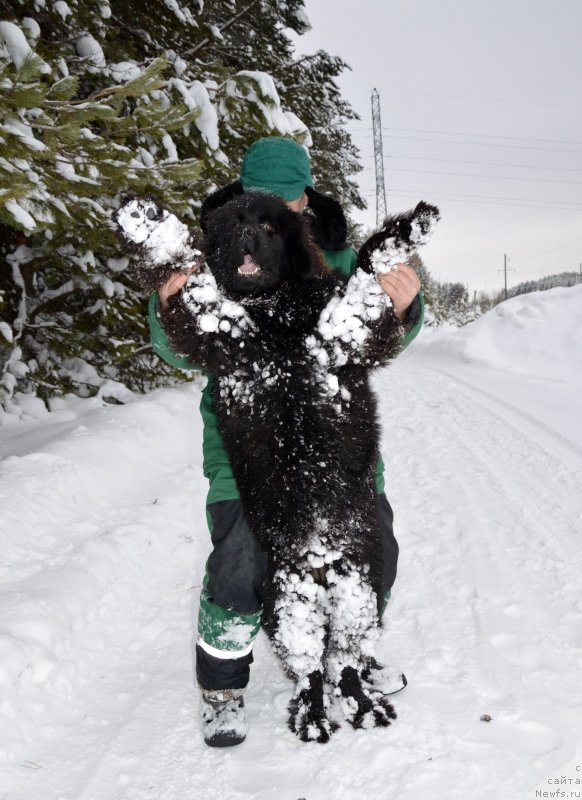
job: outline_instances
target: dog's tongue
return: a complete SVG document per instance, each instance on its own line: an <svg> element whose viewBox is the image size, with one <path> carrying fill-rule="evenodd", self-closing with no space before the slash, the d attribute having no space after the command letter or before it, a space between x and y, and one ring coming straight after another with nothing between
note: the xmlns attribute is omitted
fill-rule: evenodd
<svg viewBox="0 0 582 800"><path fill-rule="evenodd" d="M252 273L256 271L258 267L257 266L250 255L247 253L244 257L243 264L238 268L238 272L244 274Z"/></svg>

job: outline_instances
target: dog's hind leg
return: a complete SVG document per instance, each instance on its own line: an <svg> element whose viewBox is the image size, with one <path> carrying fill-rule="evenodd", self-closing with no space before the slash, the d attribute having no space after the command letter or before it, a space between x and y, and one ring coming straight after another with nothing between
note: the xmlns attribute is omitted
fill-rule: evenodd
<svg viewBox="0 0 582 800"><path fill-rule="evenodd" d="M371 586L366 571L346 561L327 571L329 614L329 637L326 659L327 674L346 720L355 728L386 727L396 718L396 713L387 697L362 685L360 674L367 659L373 655L374 644L379 634L376 595Z"/></svg>
<svg viewBox="0 0 582 800"><path fill-rule="evenodd" d="M329 702L324 690L323 659L327 634L327 615L325 609L325 588L315 582L313 575L294 566L288 569L280 567L274 575L274 584L277 588L272 614L271 635L273 647L289 674L297 680L295 694L289 706L289 728L304 741L327 742L338 725L327 718Z"/></svg>

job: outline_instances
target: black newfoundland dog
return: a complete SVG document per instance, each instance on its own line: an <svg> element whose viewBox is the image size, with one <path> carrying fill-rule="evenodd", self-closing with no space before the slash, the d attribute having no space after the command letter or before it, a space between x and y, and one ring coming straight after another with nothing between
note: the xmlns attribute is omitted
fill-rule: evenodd
<svg viewBox="0 0 582 800"><path fill-rule="evenodd" d="M117 213L123 240L143 256L138 275L145 286L158 287L173 270L197 265L181 293L173 298L163 321L174 350L216 375L214 401L220 428L250 528L269 557L270 566L263 619L274 648L297 685L290 707L290 727L303 740L327 741L338 724L327 717L331 701L354 727L387 726L396 715L386 696L362 686L361 675L373 653L379 633L382 569L374 478L379 438L375 400L368 382L368 373L397 355L403 331L375 274L390 269L426 239L439 210L421 202L414 211L390 219L360 250L356 272L349 280L325 266L302 218L276 197L254 193L237 197L210 215L201 254L194 246L184 226L149 200L131 200Z"/></svg>

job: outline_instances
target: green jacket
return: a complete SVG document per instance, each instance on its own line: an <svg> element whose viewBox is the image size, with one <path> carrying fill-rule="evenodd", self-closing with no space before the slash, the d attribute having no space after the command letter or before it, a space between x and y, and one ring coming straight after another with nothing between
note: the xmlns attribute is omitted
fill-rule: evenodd
<svg viewBox="0 0 582 800"><path fill-rule="evenodd" d="M203 465L204 473L210 484L207 504L219 501L238 499L239 495L228 457L225 450L219 430L212 396L214 376L209 374L207 385L203 391L200 406L204 426L203 433ZM152 345L156 354L173 367L190 370L201 368L188 362L186 358L175 353L172 349L161 321L161 313L157 293L150 296L149 309L149 319ZM357 255L354 248L350 247L340 251L322 251L327 264L334 268L339 267L346 276L351 276L356 268ZM422 326L424 311L424 299L420 292L416 306L416 319L411 320L402 342L402 350L415 338ZM378 493L384 492L384 467L382 459L379 455L376 473L376 485Z"/></svg>

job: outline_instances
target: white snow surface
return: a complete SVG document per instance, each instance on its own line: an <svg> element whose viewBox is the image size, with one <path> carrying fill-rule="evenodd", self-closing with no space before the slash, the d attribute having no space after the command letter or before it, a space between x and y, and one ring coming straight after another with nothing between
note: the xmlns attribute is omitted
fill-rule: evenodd
<svg viewBox="0 0 582 800"><path fill-rule="evenodd" d="M53 8L55 12L59 14L64 22L68 16L72 16L72 12L65 0L57 0L53 4Z"/></svg>
<svg viewBox="0 0 582 800"><path fill-rule="evenodd" d="M209 91L201 82L196 80L189 84L177 78L168 80L168 86L176 88L183 100L190 109L199 113L194 120L195 125L206 142L212 150L218 150L219 146L218 117L217 112L210 98Z"/></svg>
<svg viewBox="0 0 582 800"><path fill-rule="evenodd" d="M31 48L27 41L25 36L21 29L14 23L7 21L0 21L0 43L4 43L11 59L15 65L17 69L20 69L26 59L32 52Z"/></svg>
<svg viewBox="0 0 582 800"><path fill-rule="evenodd" d="M326 745L300 742L287 728L287 704L293 691L262 633L257 641L246 703L249 734L244 744L231 750L206 748L198 730L198 696L191 666L198 598L209 543L203 507L207 488L201 465L202 430L198 410L200 383L128 397L125 405L106 405L101 399L57 401L51 413L39 414L31 401L29 414L0 430L0 798L24 800L273 800L377 800L511 800L536 797L538 791L580 790L580 785L561 783L581 778L582 555L582 435L580 422L582 285L514 298L456 332L422 334L397 361L374 378L384 433L382 450L401 551L399 573L377 650L379 659L404 670L410 685L393 699L399 717L389 728L354 731L345 724Z"/></svg>
<svg viewBox="0 0 582 800"><path fill-rule="evenodd" d="M98 69L105 68L106 64L106 60L101 45L97 41L90 33L86 33L77 39L75 44L78 55L82 58L87 60L92 66L92 68ZM66 2L61 4L66 7Z"/></svg>
<svg viewBox="0 0 582 800"><path fill-rule="evenodd" d="M108 65L114 80L119 83L125 82L139 78L142 73L142 69L134 62L122 61L124 62L112 63Z"/></svg>

